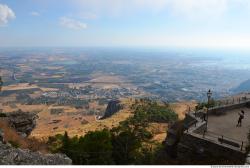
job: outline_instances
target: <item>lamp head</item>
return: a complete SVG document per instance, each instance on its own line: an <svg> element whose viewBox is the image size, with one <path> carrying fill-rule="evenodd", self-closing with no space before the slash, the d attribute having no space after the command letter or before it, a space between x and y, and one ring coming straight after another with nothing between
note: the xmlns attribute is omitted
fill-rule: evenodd
<svg viewBox="0 0 250 168"><path fill-rule="evenodd" d="M212 94L211 90L209 88L209 91L207 93L207 97L210 98L211 98Z"/></svg>

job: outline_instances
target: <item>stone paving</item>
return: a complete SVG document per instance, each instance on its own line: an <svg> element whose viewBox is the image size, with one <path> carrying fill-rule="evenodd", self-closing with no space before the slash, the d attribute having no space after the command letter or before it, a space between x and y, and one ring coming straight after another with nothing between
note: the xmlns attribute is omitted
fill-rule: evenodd
<svg viewBox="0 0 250 168"><path fill-rule="evenodd" d="M212 132L218 134L218 135L222 135L228 138L230 138L236 140L240 142L243 141L247 142L247 136L250 131L250 109L248 108L239 108L241 109L236 109L227 111L224 115L217 116L211 115L209 115L208 120L208 132ZM239 116L238 113L242 110L246 111L245 112L245 115L243 120L242 121L242 126L240 127L236 127L238 120Z"/></svg>

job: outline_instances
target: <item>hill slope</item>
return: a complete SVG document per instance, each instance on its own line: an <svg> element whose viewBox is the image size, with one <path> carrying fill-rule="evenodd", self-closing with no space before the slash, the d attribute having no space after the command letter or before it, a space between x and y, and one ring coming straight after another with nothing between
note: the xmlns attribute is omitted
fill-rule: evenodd
<svg viewBox="0 0 250 168"><path fill-rule="evenodd" d="M236 93L245 92L249 92L250 90L250 79L248 80L243 82L237 87L232 89L232 91Z"/></svg>
<svg viewBox="0 0 250 168"><path fill-rule="evenodd" d="M74 122L70 122L70 127L66 128L63 126L66 124L67 120L63 122L56 123L57 128L59 129L54 130L50 128L51 126L43 122L42 123L38 121L38 124L36 128L32 131L31 136L31 137L40 138L44 138L58 134L63 134L66 130L70 136L74 136L76 135L80 136L85 134L90 131L101 130L104 128L112 128L118 126L120 122L125 120L132 115L133 115L133 111L130 107L135 103L135 99L122 99L121 98L120 103L122 105L122 109L117 112L111 116L101 120L93 119L89 122L85 124L80 124L77 120ZM169 106L178 114L179 119L183 119L185 115L186 111L187 113L189 109L189 107L193 110L196 104L195 102L185 102L181 103L174 103ZM151 123L151 129L153 133L155 136L155 140L162 141L166 136L168 125L167 123Z"/></svg>

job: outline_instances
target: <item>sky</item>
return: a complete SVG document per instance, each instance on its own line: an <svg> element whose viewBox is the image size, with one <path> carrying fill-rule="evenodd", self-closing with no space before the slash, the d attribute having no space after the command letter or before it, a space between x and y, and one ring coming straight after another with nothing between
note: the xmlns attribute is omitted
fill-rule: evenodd
<svg viewBox="0 0 250 168"><path fill-rule="evenodd" d="M0 47L87 47L91 46L112 47L187 47L212 48L238 48L243 49L250 48L250 0L21 0L0 0Z"/></svg>

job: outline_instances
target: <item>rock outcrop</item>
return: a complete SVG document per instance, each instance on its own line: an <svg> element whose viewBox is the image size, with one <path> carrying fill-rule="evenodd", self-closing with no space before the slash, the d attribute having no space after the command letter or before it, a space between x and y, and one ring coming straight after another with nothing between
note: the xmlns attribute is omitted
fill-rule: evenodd
<svg viewBox="0 0 250 168"><path fill-rule="evenodd" d="M72 164L72 161L66 155L60 154L45 154L47 155L42 154L39 152L32 152L28 150L25 150L14 148L10 145L8 144L3 144L1 141L0 144L0 165L68 165Z"/></svg>
<svg viewBox="0 0 250 168"><path fill-rule="evenodd" d="M20 110L15 112L9 113L7 113L7 119L9 123L9 125L13 128L24 137L28 136L35 127L36 125L36 120L38 117L35 113L25 112L24 112Z"/></svg>
<svg viewBox="0 0 250 168"><path fill-rule="evenodd" d="M67 157L66 155L62 154L43 154L39 152L32 152L29 150L25 150L12 147L11 145L7 143L7 145L1 138L0 143L0 165L70 165L72 164L72 160ZM4 132L0 131L0 137L3 137L3 133Z"/></svg>
<svg viewBox="0 0 250 168"><path fill-rule="evenodd" d="M109 102L104 115L103 114L103 118L102 116L101 119L105 119L112 116L114 114L121 110L123 107L123 106L119 100L113 100Z"/></svg>

